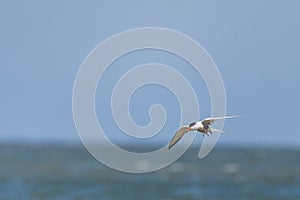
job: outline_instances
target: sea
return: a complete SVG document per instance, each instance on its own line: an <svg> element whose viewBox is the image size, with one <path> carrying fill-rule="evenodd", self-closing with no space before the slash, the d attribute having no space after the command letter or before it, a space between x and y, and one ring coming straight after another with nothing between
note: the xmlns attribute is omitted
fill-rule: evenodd
<svg viewBox="0 0 300 200"><path fill-rule="evenodd" d="M172 164L163 169L153 172L142 174L131 174L118 171L105 166L97 160L80 144L73 145L35 144L0 144L0 200L37 200L41 199L54 200L64 200L123 199L136 199L140 200L155 199L170 200L174 199L234 200L273 200L280 199L300 200L300 150L296 148L241 146L224 146L215 148L205 159L198 159L198 148L192 148L185 152L182 157Z"/></svg>

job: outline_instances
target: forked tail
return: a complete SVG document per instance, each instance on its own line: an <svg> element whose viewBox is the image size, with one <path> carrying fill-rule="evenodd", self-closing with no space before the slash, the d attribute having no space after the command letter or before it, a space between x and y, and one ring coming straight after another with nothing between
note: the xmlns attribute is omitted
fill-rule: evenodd
<svg viewBox="0 0 300 200"><path fill-rule="evenodd" d="M226 130L222 130L210 128L211 131L213 132L224 133L225 131Z"/></svg>

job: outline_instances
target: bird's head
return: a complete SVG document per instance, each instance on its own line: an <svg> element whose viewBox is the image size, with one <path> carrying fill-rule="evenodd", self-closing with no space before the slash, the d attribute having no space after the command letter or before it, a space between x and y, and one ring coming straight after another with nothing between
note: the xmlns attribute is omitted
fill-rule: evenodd
<svg viewBox="0 0 300 200"><path fill-rule="evenodd" d="M191 130L191 126L192 128L196 123L197 122L192 122L191 124L190 122L188 129L187 127L187 132Z"/></svg>
<svg viewBox="0 0 300 200"><path fill-rule="evenodd" d="M189 127L191 127L195 125L196 123L197 122L193 122L189 124Z"/></svg>

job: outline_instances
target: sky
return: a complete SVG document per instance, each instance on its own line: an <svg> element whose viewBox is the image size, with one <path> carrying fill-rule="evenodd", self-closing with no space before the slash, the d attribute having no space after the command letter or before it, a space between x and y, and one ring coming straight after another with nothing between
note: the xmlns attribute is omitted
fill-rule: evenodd
<svg viewBox="0 0 300 200"><path fill-rule="evenodd" d="M225 127L228 131L219 141L224 144L275 145L294 146L299 147L300 143L299 112L300 92L300 62L299 58L300 46L300 14L298 10L300 3L295 0L284 1L274 0L258 1L239 1L235 0L223 1L66 1L30 1L1 1L0 6L0 89L1 93L0 104L0 141L29 142L35 141L74 142L79 141L72 114L72 96L73 86L77 72L84 59L95 46L109 37L125 30L143 27L159 27L172 29L190 36L205 48L216 64L223 78L227 97L227 113L231 115L242 114L241 118L225 122ZM134 95L131 107L133 119L140 124L147 124L148 118L146 112L151 104L161 102L170 113L163 131L168 133L161 137L153 138L154 141L167 141L179 126L178 103L169 91L151 84ZM148 50L129 55L112 64L116 66L126 63L128 67L146 62L160 62L179 67L187 64L176 57L164 52ZM201 99L201 117L209 117L209 96L201 77L192 77L192 71L186 71L191 75L190 82L196 85L197 96ZM106 129L116 133L111 135L112 140L120 139L118 130L110 117L102 114L109 112L103 104L96 103L100 123L106 124ZM110 94L113 78L107 76L108 86L97 89L96 101L101 101L101 93ZM130 141L130 138L120 137L124 141ZM111 70L117 70L112 66Z"/></svg>

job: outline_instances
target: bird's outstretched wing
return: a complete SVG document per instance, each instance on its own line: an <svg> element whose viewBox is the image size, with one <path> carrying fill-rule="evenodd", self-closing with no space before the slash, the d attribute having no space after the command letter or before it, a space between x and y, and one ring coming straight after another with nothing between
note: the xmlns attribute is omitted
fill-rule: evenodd
<svg viewBox="0 0 300 200"><path fill-rule="evenodd" d="M204 125L210 125L216 121L216 120L223 119L233 118L237 118L240 116L225 116L221 117L217 117L211 118L206 118L200 122Z"/></svg>
<svg viewBox="0 0 300 200"><path fill-rule="evenodd" d="M169 144L168 150L169 149L171 149L183 136L187 131L188 129L188 127L181 127L175 134L171 140Z"/></svg>

